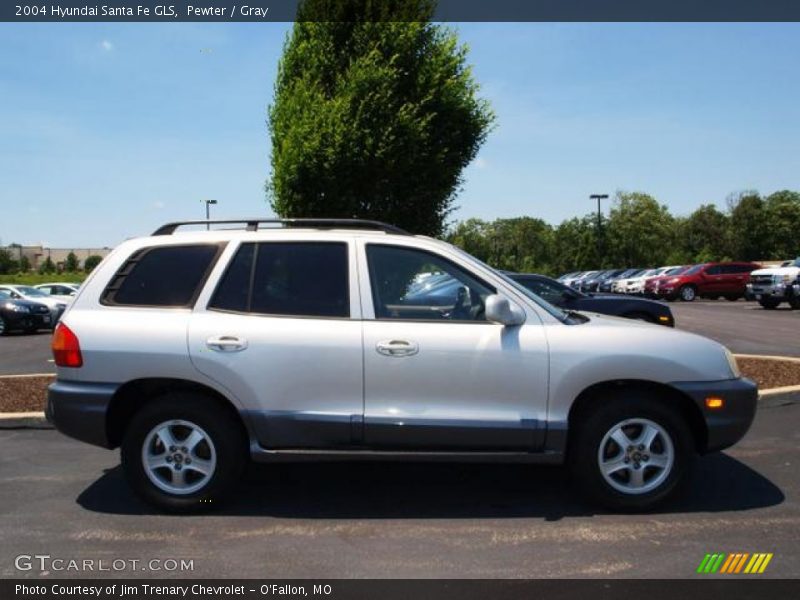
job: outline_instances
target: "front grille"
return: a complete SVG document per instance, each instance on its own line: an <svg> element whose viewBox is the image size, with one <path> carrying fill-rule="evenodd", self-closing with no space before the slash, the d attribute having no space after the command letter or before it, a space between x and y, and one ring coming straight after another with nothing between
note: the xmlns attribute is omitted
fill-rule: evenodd
<svg viewBox="0 0 800 600"><path fill-rule="evenodd" d="M773 281L772 275L753 275L750 280L752 284L757 285L771 285Z"/></svg>

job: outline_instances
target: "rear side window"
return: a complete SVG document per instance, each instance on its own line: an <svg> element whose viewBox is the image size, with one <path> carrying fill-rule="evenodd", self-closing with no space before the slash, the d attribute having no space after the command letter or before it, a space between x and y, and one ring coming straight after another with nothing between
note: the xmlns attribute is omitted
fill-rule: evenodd
<svg viewBox="0 0 800 600"><path fill-rule="evenodd" d="M244 244L236 254L209 304L209 308L216 309L284 316L325 317L349 317L349 282L347 244L338 242L269 242L256 244Z"/></svg>
<svg viewBox="0 0 800 600"><path fill-rule="evenodd" d="M102 304L115 305L176 307L188 307L192 306L222 247L215 244L197 245L165 246L145 248L133 254L117 273L103 293Z"/></svg>

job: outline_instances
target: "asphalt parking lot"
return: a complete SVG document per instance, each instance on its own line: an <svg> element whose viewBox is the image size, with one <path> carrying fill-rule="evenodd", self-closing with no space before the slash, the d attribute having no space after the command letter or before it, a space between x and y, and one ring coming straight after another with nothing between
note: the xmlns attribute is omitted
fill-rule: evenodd
<svg viewBox="0 0 800 600"><path fill-rule="evenodd" d="M764 400L751 433L730 451L698 460L688 495L677 504L649 515L608 514L582 503L559 467L413 464L311 464L255 467L240 487L235 502L217 514L187 517L158 515L131 496L118 468L118 454L69 440L54 431L0 430L0 577L40 576L39 572L15 572L14 557L23 553L82 559L193 559L193 577L445 578L592 577L692 577L706 552L774 552L774 557L763 577L799 577L800 483L796 474L800 458L800 399ZM125 571L103 576L176 576L172 573ZM82 573L50 571L47 575L77 577Z"/></svg>
<svg viewBox="0 0 800 600"><path fill-rule="evenodd" d="M4 577L92 577L93 572L15 571L14 558L20 554L43 554L66 559L192 559L192 572L122 570L101 575L125 577L405 577L418 578L612 577L651 578L696 577L695 571L706 552L774 552L774 557L764 577L800 577L800 481L796 475L800 457L800 394L762 399L755 424L744 440L728 451L698 459L688 494L676 503L649 515L613 515L583 503L560 468L511 465L376 464L309 464L253 467L230 505L210 515L186 517L159 515L132 497L120 471L118 454L75 442L51 430L0 430L0 574ZM800 311L765 311L751 302L672 303L679 326L718 339L737 353L800 354L796 344ZM48 334L0 337L0 363L4 373L50 372Z"/></svg>
<svg viewBox="0 0 800 600"><path fill-rule="evenodd" d="M792 311L786 305L772 311L763 310L757 303L740 301L731 302L723 301L698 301L691 303L674 302L670 304L677 321L678 327L710 337L724 344L736 353L800 356L800 311ZM0 338L0 375L32 373L48 373L55 372L50 353L50 332L42 331L35 335L13 334Z"/></svg>

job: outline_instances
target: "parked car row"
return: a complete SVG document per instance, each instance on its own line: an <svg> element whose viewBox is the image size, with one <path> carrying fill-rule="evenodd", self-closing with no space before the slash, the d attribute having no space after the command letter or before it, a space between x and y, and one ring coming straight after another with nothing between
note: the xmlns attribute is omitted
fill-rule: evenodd
<svg viewBox="0 0 800 600"><path fill-rule="evenodd" d="M14 330L23 331L27 333L34 333L41 329L53 329L78 291L78 285L70 283L47 283L34 286L11 284L0 284L0 335L4 335Z"/></svg>
<svg viewBox="0 0 800 600"><path fill-rule="evenodd" d="M690 302L699 297L713 299L724 298L733 302L743 297L758 301L764 308L771 309L776 307L782 302L787 302L794 308L800 308L800 257L792 261L787 261L780 267L763 268L757 263L737 261L665 266L647 269L643 268L619 269L570 273L561 276L558 280L564 285L584 294L609 293L639 296L669 301L678 300Z"/></svg>

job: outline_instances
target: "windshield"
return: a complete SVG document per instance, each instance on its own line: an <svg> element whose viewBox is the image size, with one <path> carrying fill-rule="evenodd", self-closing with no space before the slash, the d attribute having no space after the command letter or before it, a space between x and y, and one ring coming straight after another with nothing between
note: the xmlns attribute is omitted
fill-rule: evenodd
<svg viewBox="0 0 800 600"><path fill-rule="evenodd" d="M466 257L487 269L526 297L534 302L554 317L562 321L566 321L569 317L568 313L551 304L519 283L515 281L503 273L457 247L450 245L450 247L461 255Z"/></svg>
<svg viewBox="0 0 800 600"><path fill-rule="evenodd" d="M15 289L17 289L19 293L23 295L28 296L46 297L48 295L41 290L28 286L19 286Z"/></svg>
<svg viewBox="0 0 800 600"><path fill-rule="evenodd" d="M689 266L682 266L680 267L676 267L667 271L667 272L664 274L669 276L682 274L683 273L689 269Z"/></svg>
<svg viewBox="0 0 800 600"><path fill-rule="evenodd" d="M0 290L0 300L5 300L10 299L10 295L6 291Z"/></svg>

